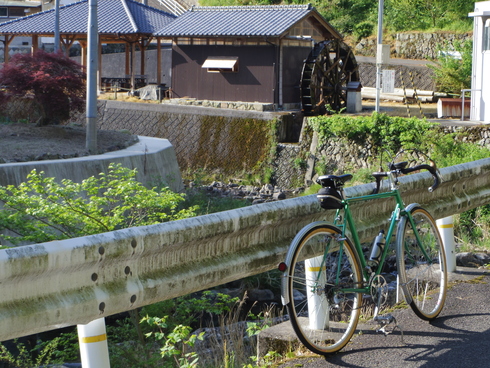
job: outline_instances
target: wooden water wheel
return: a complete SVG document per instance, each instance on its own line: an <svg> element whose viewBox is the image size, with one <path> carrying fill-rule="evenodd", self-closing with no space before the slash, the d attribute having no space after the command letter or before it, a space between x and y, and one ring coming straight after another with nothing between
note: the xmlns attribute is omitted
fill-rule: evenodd
<svg viewBox="0 0 490 368"><path fill-rule="evenodd" d="M303 67L300 85L300 90L303 115L322 115L330 111L340 112L347 104L347 83L360 80L358 65L350 47L341 40L335 39L320 42L316 44L305 61Z"/></svg>

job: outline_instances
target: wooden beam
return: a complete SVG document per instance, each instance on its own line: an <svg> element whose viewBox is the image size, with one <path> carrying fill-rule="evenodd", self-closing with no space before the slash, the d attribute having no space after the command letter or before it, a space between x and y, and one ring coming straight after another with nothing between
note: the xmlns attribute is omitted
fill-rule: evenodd
<svg viewBox="0 0 490 368"><path fill-rule="evenodd" d="M65 35L64 37L60 37L60 40L65 49L65 54L68 58L69 56L69 51L74 42L76 41L77 37L76 35Z"/></svg>

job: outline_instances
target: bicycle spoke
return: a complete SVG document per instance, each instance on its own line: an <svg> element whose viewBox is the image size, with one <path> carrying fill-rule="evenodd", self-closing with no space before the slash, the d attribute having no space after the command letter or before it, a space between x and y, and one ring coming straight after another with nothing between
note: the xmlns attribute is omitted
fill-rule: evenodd
<svg viewBox="0 0 490 368"><path fill-rule="evenodd" d="M289 314L294 328L298 336L305 346L316 353L323 354L333 353L339 350L347 343L354 332L359 314L359 308L362 299L359 293L344 292L344 289L354 289L361 284L362 277L353 246L346 239L340 240L340 231L333 227L321 227L310 231L298 244L288 278L289 292L293 299L288 306Z"/></svg>

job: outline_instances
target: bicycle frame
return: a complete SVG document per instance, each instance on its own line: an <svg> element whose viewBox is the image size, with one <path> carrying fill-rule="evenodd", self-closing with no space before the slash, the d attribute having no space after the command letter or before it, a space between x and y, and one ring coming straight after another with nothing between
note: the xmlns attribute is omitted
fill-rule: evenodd
<svg viewBox="0 0 490 368"><path fill-rule="evenodd" d="M366 195L362 196L346 198L342 201L344 205L343 209L338 209L335 216L334 225L341 229L343 238L347 236L347 228L350 232L350 237L354 244L361 265L365 287L358 289L345 289L344 292L354 292L369 293L370 281L376 276L381 274L391 242L395 233L396 228L401 216L406 216L413 227L414 225L413 219L408 211L407 211L398 188L392 185L392 189L387 192ZM374 271L368 266L366 258L362 249L361 242L358 235L356 226L350 209L350 205L355 203L386 198L393 198L395 202L395 207L389 220L388 226L388 230L385 237L385 246L380 256L378 265ZM416 232L417 241L420 243L419 234ZM422 248L424 255L427 256L424 249ZM341 217L343 211L344 218Z"/></svg>
<svg viewBox="0 0 490 368"><path fill-rule="evenodd" d="M344 291L367 293L370 287L369 282L372 277L371 269L368 265L362 249L361 242L358 235L356 226L350 209L350 205L359 202L378 199L391 198L395 199L395 207L390 218L388 226L388 230L385 237L387 246L385 246L380 256L380 259L377 267L374 271L374 275L380 275L389 249L389 245L393 237L394 232L400 216L406 214L405 207L398 189L393 189L388 192L348 198L343 200L344 208L337 210L333 224L341 229L343 237L347 236L347 230L350 230L350 235L359 258L364 278L365 287L360 289L350 289ZM344 216L342 217L342 212Z"/></svg>

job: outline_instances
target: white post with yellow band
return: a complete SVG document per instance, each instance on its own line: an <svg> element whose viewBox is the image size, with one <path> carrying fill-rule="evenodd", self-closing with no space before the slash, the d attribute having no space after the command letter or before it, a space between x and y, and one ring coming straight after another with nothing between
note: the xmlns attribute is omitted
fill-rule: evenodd
<svg viewBox="0 0 490 368"><path fill-rule="evenodd" d="M80 351L82 366L84 368L110 368L110 364L108 346L105 322L105 318L101 318L84 325L77 325L79 339Z"/></svg>
<svg viewBox="0 0 490 368"><path fill-rule="evenodd" d="M310 329L324 329L328 327L329 316L328 315L328 303L326 299L324 289L318 290L316 289L321 285L325 285L326 281L326 272L319 272L321 267L325 271L325 265L323 262L323 256L317 257L305 260L305 269L307 293L309 319Z"/></svg>
<svg viewBox="0 0 490 368"><path fill-rule="evenodd" d="M450 272L456 272L456 255L455 250L454 231L453 216L449 216L441 219L436 220L437 226L442 239L446 255L447 271Z"/></svg>

